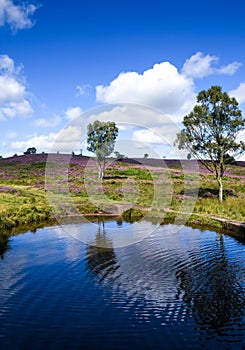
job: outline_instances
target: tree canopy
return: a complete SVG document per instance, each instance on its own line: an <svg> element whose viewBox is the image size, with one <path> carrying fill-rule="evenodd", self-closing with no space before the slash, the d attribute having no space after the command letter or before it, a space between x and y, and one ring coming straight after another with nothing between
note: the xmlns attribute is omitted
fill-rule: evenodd
<svg viewBox="0 0 245 350"><path fill-rule="evenodd" d="M89 124L87 128L87 141L88 145L87 150L95 153L96 157L99 167L99 178L102 179L104 175L106 157L107 157L114 151L115 143L118 133L118 128L114 122L103 122L96 120L93 124Z"/></svg>
<svg viewBox="0 0 245 350"><path fill-rule="evenodd" d="M30 147L23 153L26 154L36 154L37 151L35 147Z"/></svg>
<svg viewBox="0 0 245 350"><path fill-rule="evenodd" d="M210 89L201 91L197 96L197 100L198 104L194 106L193 111L184 117L183 122L183 129L178 133L176 142L178 145L179 149L186 149L210 171L214 173L219 185L219 198L221 202L223 198L223 189L222 180L227 164L236 157L242 154L245 150L245 144L243 141L237 142L237 137L238 133L245 129L245 120L235 98L229 96L226 92L222 92L221 86L212 86Z"/></svg>

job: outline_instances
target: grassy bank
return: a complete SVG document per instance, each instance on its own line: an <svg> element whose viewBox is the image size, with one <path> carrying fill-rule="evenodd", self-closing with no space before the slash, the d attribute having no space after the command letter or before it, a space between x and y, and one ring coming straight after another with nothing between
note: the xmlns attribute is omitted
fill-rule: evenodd
<svg viewBox="0 0 245 350"><path fill-rule="evenodd" d="M98 214L105 215L116 214L120 215L129 208L133 206L139 212L148 213L149 217L156 217L165 222L169 221L176 222L184 217L178 212L193 213L188 218L184 215L189 224L198 224L221 228L220 222L211 217L223 218L245 223L245 168L242 164L229 166L224 177L225 200L221 205L217 198L218 186L212 174L208 173L204 168L200 167L198 172L193 167L194 162L190 161L185 163L187 170L184 174L178 161L146 160L143 164L143 159L133 162L129 160L125 163L114 161L108 166L103 182L99 184L93 172L95 165L85 171L88 158L79 156L57 155L57 163L51 165L54 173L52 180L54 184L52 191L47 194L45 187L45 171L47 155L29 155L0 160L0 230L12 234L17 226L37 224L54 220L54 212L56 217L74 215L74 210L84 214ZM67 179L60 169L70 161Z"/></svg>

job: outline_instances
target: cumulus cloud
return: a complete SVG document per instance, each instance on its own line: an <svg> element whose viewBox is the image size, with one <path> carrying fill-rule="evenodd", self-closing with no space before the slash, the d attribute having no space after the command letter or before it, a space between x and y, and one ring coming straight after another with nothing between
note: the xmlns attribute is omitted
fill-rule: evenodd
<svg viewBox="0 0 245 350"><path fill-rule="evenodd" d="M15 32L21 29L30 28L32 27L34 23L33 22L31 18L31 17L37 9L37 6L33 4L25 2L23 2L19 5L15 5L13 1L11 0L0 0L0 27L6 25L4 24L8 24L12 30L13 31Z"/></svg>
<svg viewBox="0 0 245 350"><path fill-rule="evenodd" d="M185 62L182 68L182 73L187 76L191 77L195 77L202 78L211 74L212 74L212 66L211 68L212 63L214 63L218 61L218 57L208 55L204 56L201 52L198 52L192 56L188 59Z"/></svg>
<svg viewBox="0 0 245 350"><path fill-rule="evenodd" d="M214 74L222 74L231 75L235 73L241 64L236 61L224 66L218 66L218 57L197 52L196 54L187 59L180 72L173 64L167 62L163 62L156 64L151 68L146 70L142 73L134 72L122 72L112 81L107 85L98 85L96 88L96 97L97 101L109 104L123 103L127 104L131 103L153 107L160 111L177 123L181 122L184 116L190 112L196 103L195 79L205 77ZM149 125L159 125L162 118L158 113L152 113L155 115L145 117L142 112L139 118L137 111L131 114L131 118L132 122L142 121ZM121 119L118 115L115 119Z"/></svg>
<svg viewBox="0 0 245 350"><path fill-rule="evenodd" d="M65 117L69 120L72 120L76 118L80 117L83 112L81 108L79 107L71 107L73 108L68 108L65 113Z"/></svg>
<svg viewBox="0 0 245 350"><path fill-rule="evenodd" d="M54 133L49 133L51 134L47 135L34 136L25 141L16 141L11 143L11 148L14 150L20 151L22 152L26 150L27 148L31 147L35 147L39 152L42 151L49 151L51 148L56 137L56 134Z"/></svg>
<svg viewBox="0 0 245 350"><path fill-rule="evenodd" d="M81 143L82 142L84 137L83 132L79 127L72 125L68 125L68 126L61 130L57 135L54 144L52 145L52 149L67 152L71 152L78 148Z"/></svg>
<svg viewBox="0 0 245 350"><path fill-rule="evenodd" d="M163 62L159 64L155 64L152 68L145 71L141 74L136 72L130 72L122 73L107 86L100 85L96 87L96 96L98 101L108 103L133 103L151 106L156 108L169 115L182 115L189 111L195 100L194 85L193 80L179 73L176 67L168 62Z"/></svg>
<svg viewBox="0 0 245 350"><path fill-rule="evenodd" d="M43 128L48 127L54 127L60 124L61 120L61 117L57 116L54 117L49 119L42 118L36 119L33 123L34 126Z"/></svg>
<svg viewBox="0 0 245 350"><path fill-rule="evenodd" d="M4 72L5 71L11 73L11 74L14 73L15 69L14 61L7 55L1 55L0 58L0 71Z"/></svg>
<svg viewBox="0 0 245 350"><path fill-rule="evenodd" d="M44 152L57 152L57 151L66 153L70 153L79 147L81 143L82 139L82 131L77 127L69 125L58 133L54 133L52 132L47 135L37 135L30 137L26 140L22 141L16 141L11 143L11 148L15 151L19 151L23 152L30 147L35 147L38 152L46 151Z"/></svg>
<svg viewBox="0 0 245 350"><path fill-rule="evenodd" d="M116 122L121 130L133 129L137 129L143 125L149 127L154 126L158 126L164 124L166 119L169 120L163 113L156 109L136 104L120 104L116 105L111 105L110 108L104 110L100 107L98 110L92 111L87 117L87 122L90 123L94 122L95 120L108 121L112 121Z"/></svg>
<svg viewBox="0 0 245 350"><path fill-rule="evenodd" d="M6 55L0 55L0 119L5 120L9 117L13 118L13 117L17 116L24 117L29 117L32 115L33 111L29 102L27 98L27 93L26 88L22 80L21 71L19 67L15 67L14 61L10 57Z"/></svg>
<svg viewBox="0 0 245 350"><path fill-rule="evenodd" d="M143 130L138 130L134 131L132 138L134 141L146 144L162 144L164 141L162 137L161 137L153 131L148 129L141 129Z"/></svg>
<svg viewBox="0 0 245 350"><path fill-rule="evenodd" d="M230 91L229 94L232 97L236 98L236 100L240 103L244 103L245 101L245 82L241 83L236 89Z"/></svg>
<svg viewBox="0 0 245 350"><path fill-rule="evenodd" d="M236 62L236 61L234 62L224 66L221 66L221 67L217 69L217 71L219 74L230 75L234 75L239 68L240 68L242 64L240 62Z"/></svg>
<svg viewBox="0 0 245 350"><path fill-rule="evenodd" d="M103 110L104 106L99 108L89 115L87 119L88 124L96 120L107 121L114 121L120 129L120 138L126 137L128 141L134 141L134 144L141 145L140 147L144 147L146 145L173 145L176 138L176 134L180 131L179 123L170 117L158 110L153 108L135 104L120 104L116 106L112 105L105 110ZM124 151L121 149L121 153L128 154L128 151ZM134 151L131 148L131 153Z"/></svg>
<svg viewBox="0 0 245 350"><path fill-rule="evenodd" d="M241 63L237 62L236 61L227 65L219 67L214 66L214 64L217 64L219 60L220 59L216 56L206 55L204 56L202 52L197 52L197 53L193 55L188 59L185 62L182 68L182 74L183 74L188 77L197 78L203 78L210 75L215 74L233 75L241 65Z"/></svg>

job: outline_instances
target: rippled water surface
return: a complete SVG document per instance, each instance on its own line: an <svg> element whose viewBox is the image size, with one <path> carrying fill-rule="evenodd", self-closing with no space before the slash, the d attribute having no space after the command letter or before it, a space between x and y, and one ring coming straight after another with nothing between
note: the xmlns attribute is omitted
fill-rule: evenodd
<svg viewBox="0 0 245 350"><path fill-rule="evenodd" d="M108 249L83 243L73 238L61 227L53 227L38 230L35 234L29 232L12 238L8 249L0 260L0 349L200 349L245 349L245 244L229 236L185 227L178 231L170 225L157 227L153 225L151 234L143 240L125 247L115 248L106 233L107 228L119 230L116 222L105 222L103 229L92 223L95 234L95 242L102 241ZM87 230L89 224L81 224L78 229ZM129 233L133 226L122 222L119 227L127 225ZM138 224L144 229L145 222Z"/></svg>

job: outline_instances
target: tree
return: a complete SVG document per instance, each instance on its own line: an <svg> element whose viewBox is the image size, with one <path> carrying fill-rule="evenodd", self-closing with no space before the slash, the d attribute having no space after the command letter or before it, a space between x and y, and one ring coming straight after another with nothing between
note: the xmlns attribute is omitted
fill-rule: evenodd
<svg viewBox="0 0 245 350"><path fill-rule="evenodd" d="M145 153L144 156L145 159L149 157L149 154L147 153Z"/></svg>
<svg viewBox="0 0 245 350"><path fill-rule="evenodd" d="M126 156L117 151L114 152L114 153L116 157L116 158L118 161L122 161L125 157Z"/></svg>
<svg viewBox="0 0 245 350"><path fill-rule="evenodd" d="M238 103L235 98L231 98L226 92L222 92L221 86L212 86L210 89L201 91L197 96L197 100L198 104L194 107L192 112L184 117L183 123L184 127L177 135L177 142L179 149L186 149L210 171L214 173L219 186L219 199L221 203L223 199L223 187L222 180L227 164L235 157L241 154L245 151L245 144L243 141L237 142L236 139L239 132L245 129L245 120L242 116L241 110L238 107Z"/></svg>
<svg viewBox="0 0 245 350"><path fill-rule="evenodd" d="M118 133L118 128L114 122L102 122L97 120L93 124L89 124L87 128L87 141L88 145L87 150L95 153L96 157L99 167L99 179L102 179L104 175L105 165L106 161L106 157L112 153L114 149L115 143Z"/></svg>
<svg viewBox="0 0 245 350"><path fill-rule="evenodd" d="M25 154L36 154L37 151L35 147L31 147L27 149L24 153Z"/></svg>

